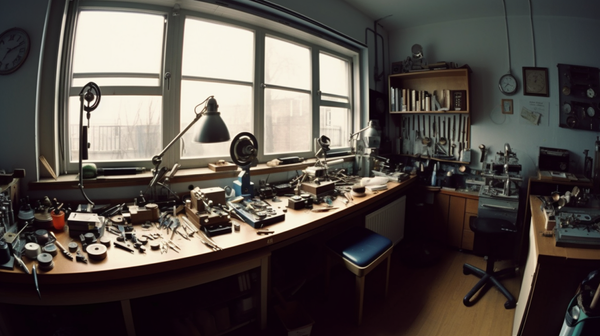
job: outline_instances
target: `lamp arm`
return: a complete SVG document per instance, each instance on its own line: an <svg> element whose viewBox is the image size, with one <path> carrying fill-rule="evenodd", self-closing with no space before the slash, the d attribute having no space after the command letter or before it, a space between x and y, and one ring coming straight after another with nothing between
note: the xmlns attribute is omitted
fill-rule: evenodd
<svg viewBox="0 0 600 336"><path fill-rule="evenodd" d="M182 137L206 112L206 107L201 112L197 113L195 117L189 125L184 129L174 138L171 141L160 153L155 155L152 159L152 163L155 165L154 174L155 174L159 171L159 167L162 162L162 158L166 152L170 149L170 147Z"/></svg>
<svg viewBox="0 0 600 336"><path fill-rule="evenodd" d="M79 162L78 166L79 170L79 182L78 186L82 194L87 202L88 202L93 208L94 204L87 195L84 190L83 181L83 166L82 162L83 158L83 150L81 140L81 132L83 125L84 95L80 93L80 115L79 132L80 136L79 145Z"/></svg>
<svg viewBox="0 0 600 336"><path fill-rule="evenodd" d="M368 126L356 132L352 133L351 132L350 139L351 139L355 136L361 133L366 130L370 127L372 126Z"/></svg>

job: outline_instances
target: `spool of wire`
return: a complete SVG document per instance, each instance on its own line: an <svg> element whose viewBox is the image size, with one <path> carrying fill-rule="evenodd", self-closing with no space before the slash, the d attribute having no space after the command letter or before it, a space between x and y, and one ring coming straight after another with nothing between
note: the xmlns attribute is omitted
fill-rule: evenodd
<svg viewBox="0 0 600 336"><path fill-rule="evenodd" d="M42 251L45 253L51 254L52 256L56 256L58 251L57 247L55 244L51 243L46 245L42 248Z"/></svg>
<svg viewBox="0 0 600 336"><path fill-rule="evenodd" d="M49 240L48 235L49 235L47 230L45 229L39 229L35 231L35 236L37 240L37 243L41 245L45 245L48 241Z"/></svg>
<svg viewBox="0 0 600 336"><path fill-rule="evenodd" d="M37 260L39 265L39 269L43 270L44 271L50 271L54 267L52 254L47 253L41 253L37 255Z"/></svg>
<svg viewBox="0 0 600 336"><path fill-rule="evenodd" d="M100 261L105 259L107 255L107 248L105 245L98 243L94 243L96 244L91 244L86 247L86 252L87 252L90 259L93 260Z"/></svg>
<svg viewBox="0 0 600 336"><path fill-rule="evenodd" d="M40 245L36 243L30 242L25 245L25 256L30 259L32 260L36 260L37 256L41 253L41 249Z"/></svg>

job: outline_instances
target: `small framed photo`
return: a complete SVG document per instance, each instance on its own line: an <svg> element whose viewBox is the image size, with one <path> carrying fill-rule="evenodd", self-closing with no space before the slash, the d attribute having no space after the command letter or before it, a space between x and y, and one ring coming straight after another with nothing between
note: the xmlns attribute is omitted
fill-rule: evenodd
<svg viewBox="0 0 600 336"><path fill-rule="evenodd" d="M513 100L511 99L502 99L502 105L501 103L502 113L505 114L513 114Z"/></svg>
<svg viewBox="0 0 600 336"><path fill-rule="evenodd" d="M548 68L530 67L523 67L524 95L537 96L549 97Z"/></svg>

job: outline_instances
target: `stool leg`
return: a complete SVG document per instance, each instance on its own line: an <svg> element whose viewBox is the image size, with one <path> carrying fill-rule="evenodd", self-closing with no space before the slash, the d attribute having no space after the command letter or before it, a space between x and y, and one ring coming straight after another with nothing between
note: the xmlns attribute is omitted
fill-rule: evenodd
<svg viewBox="0 0 600 336"><path fill-rule="evenodd" d="M324 295L327 297L329 293L330 279L331 258L332 257L328 255L326 258L325 277L325 282Z"/></svg>
<svg viewBox="0 0 600 336"><path fill-rule="evenodd" d="M363 276L361 277L357 276L356 279L356 290L358 311L357 320L357 325L360 325L362 321L363 304L364 300L364 293L365 277Z"/></svg>
<svg viewBox="0 0 600 336"><path fill-rule="evenodd" d="M387 269L386 274L385 291L385 295L387 298L389 285L389 280L391 261L391 253L387 258Z"/></svg>

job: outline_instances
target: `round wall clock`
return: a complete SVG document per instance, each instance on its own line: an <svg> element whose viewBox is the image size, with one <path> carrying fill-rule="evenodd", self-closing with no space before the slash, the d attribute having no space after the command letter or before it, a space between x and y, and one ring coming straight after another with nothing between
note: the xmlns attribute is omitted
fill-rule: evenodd
<svg viewBox="0 0 600 336"><path fill-rule="evenodd" d="M14 72L22 66L28 55L30 48L30 41L29 36L26 31L20 28L12 28L5 31L0 34L0 75L6 75Z"/></svg>
<svg viewBox="0 0 600 336"><path fill-rule="evenodd" d="M501 92L507 95L511 95L515 93L517 93L516 92L518 88L518 84L516 78L509 72L501 77L499 81L499 88Z"/></svg>

